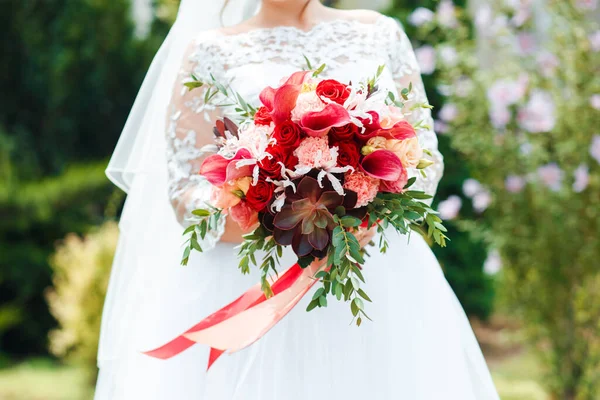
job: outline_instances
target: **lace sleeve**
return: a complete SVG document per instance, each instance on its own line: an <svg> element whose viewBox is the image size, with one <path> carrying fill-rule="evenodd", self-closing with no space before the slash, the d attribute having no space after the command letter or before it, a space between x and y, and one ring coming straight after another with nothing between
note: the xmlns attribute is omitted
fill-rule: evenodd
<svg viewBox="0 0 600 400"><path fill-rule="evenodd" d="M201 162L206 154L203 150L204 145L213 144L213 137L212 130L217 113L216 109L204 103L204 88L198 88L190 91L183 83L189 82L192 73L200 79L206 78L210 73L211 68L205 65L210 62L208 57L204 56L196 39L187 48L178 77L174 86L171 101L167 112L168 118L166 131L167 147L168 186L169 196L178 220L184 225L188 225L193 218L192 211L196 209L205 208L210 201L212 190L211 184L204 178L198 174ZM221 218L221 223L217 232L212 232L206 237L203 249L214 247L224 232L225 219Z"/></svg>
<svg viewBox="0 0 600 400"><path fill-rule="evenodd" d="M398 91L408 87L412 82L412 100L416 103L424 103L428 102L416 57L409 39L406 34L397 22L389 19L392 32L389 37L391 38L390 49L390 65L395 83ZM424 156L435 163L426 169L426 178L418 172L412 174L418 178L413 186L414 190L421 190L434 196L439 182L443 174L444 167L442 154L438 151L438 141L433 128L434 123L430 109L418 108L411 113L407 120L412 124L420 124L421 128L417 130L418 137L422 147L430 152L432 156Z"/></svg>

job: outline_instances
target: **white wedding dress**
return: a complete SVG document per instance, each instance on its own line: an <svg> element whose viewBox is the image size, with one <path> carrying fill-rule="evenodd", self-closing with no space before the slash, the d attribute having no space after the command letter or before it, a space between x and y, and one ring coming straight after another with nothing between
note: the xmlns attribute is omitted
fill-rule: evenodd
<svg viewBox="0 0 600 400"><path fill-rule="evenodd" d="M365 267L366 289L373 301L365 309L373 321L364 321L361 327L352 326L348 304L330 300L329 307L306 312L310 292L291 313L255 344L241 352L223 355L207 373L208 348L198 344L170 360L158 360L139 353L164 344L206 316L236 298L258 280L258 272L245 277L238 272L235 245L217 242L221 231L211 234L212 250L193 256L188 267L179 266L182 227L174 217L156 222L149 213L146 228L121 222L123 233L114 265L138 265L134 272L113 271L101 341L100 374L96 392L96 400L307 400L311 399L484 400L498 399L490 374L464 312L445 279L437 261L424 239L416 234L409 238L390 232L390 249L386 256L371 248ZM160 179L166 179L170 190L158 199L128 199L129 212L141 204L165 207L172 203L181 222L207 198L207 184L195 174L201 154L199 148L212 138L212 123L205 118L216 113L203 103L202 91L183 91L182 81L193 72L198 77L212 76L229 83L247 100L257 102L259 91L267 85L277 86L281 78L306 66L304 55L315 65L328 64L323 76L354 82L372 74L380 64L386 66L379 85L389 88L404 87L411 81L420 100L425 98L417 64L409 40L395 21L382 15L374 21L338 20L323 22L308 31L283 26L227 36L217 31L204 32L196 36L186 54L169 113L166 147L168 169ZM434 131L420 131L422 145L431 150L435 162L426 179L419 177L418 188L433 194L444 168ZM143 238L144 248L131 257L132 237ZM415 113L412 118L433 124L428 110ZM127 290L132 293L126 302L115 301L114 293ZM285 254L282 269L295 261L292 253ZM140 185L153 186L156 182L142 177ZM161 233L146 236L148 231Z"/></svg>

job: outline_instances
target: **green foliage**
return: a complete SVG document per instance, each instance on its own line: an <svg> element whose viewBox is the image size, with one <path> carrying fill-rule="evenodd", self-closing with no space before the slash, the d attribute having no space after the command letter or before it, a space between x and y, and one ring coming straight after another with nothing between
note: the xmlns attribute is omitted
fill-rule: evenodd
<svg viewBox="0 0 600 400"><path fill-rule="evenodd" d="M600 162L592 157L591 145L598 126L598 113L590 104L591 97L600 92L598 69L600 53L591 51L589 35L599 29L573 1L549 1L545 9L549 24L543 49L527 57L510 45L518 34L527 33L533 28L531 19L519 27L509 26L482 37L486 41L486 50L502 59L501 65L481 65L474 56L477 52L476 43L466 35L455 35L451 44L457 48L461 62L444 70L441 78L444 85L454 85L466 76L472 77L472 88L467 94L450 96L460 113L453 123L453 146L465 156L475 177L486 184L494 201L482 219L471 226L486 230L484 238L498 248L504 263L504 295L514 312L522 318L530 341L539 347L539 355L545 367L547 387L555 399L592 400L600 391L600 298L598 294L600 247L600 214L598 210L600 195ZM498 100L489 89L506 87L513 100L506 107L508 118L504 124L493 118L492 107ZM553 68L544 68L538 57L543 54L553 54L558 64ZM532 99L536 99L537 114L532 118L536 125L528 124ZM511 10L496 8L495 15L511 15ZM508 178L517 179L519 185L510 187Z"/></svg>
<svg viewBox="0 0 600 400"><path fill-rule="evenodd" d="M160 21L154 22L154 32L147 38L136 38L130 17L129 0L8 0L3 2L0 16L3 32L0 44L3 57L0 69L0 351L12 355L46 354L48 330L55 326L42 293L51 283L51 270L47 262L55 242L70 232L82 233L104 220L104 209L112 194L117 193L111 212L115 213L119 207L119 194L113 189L103 173L107 157L113 149L150 60L165 32L167 24Z"/></svg>
<svg viewBox="0 0 600 400"><path fill-rule="evenodd" d="M463 229L453 221L445 221L445 225L448 229L452 244L446 247L433 246L433 250L444 270L446 277L468 315L485 319L490 315L493 306L494 292L491 278L484 274L483 265L487 253L485 244ZM409 15L418 7L424 7L435 11L440 2L436 0L394 0L386 13L402 22L405 30L413 42L415 48L425 45L442 45L448 41L454 32L442 29L435 24L428 24L417 28L408 22ZM439 147L444 157L444 176L439 185L434 205L452 195L460 195L462 191L462 183L471 175L462 156L450 146L449 135L438 134ZM423 76L429 103L434 106L433 113L435 117L445 102L444 96L437 90L441 72L437 71L432 74ZM467 1L457 0L455 3L458 19L465 20L464 10ZM460 214L471 218L476 214L468 207L463 207Z"/></svg>
<svg viewBox="0 0 600 400"><path fill-rule="evenodd" d="M53 289L46 294L51 312L59 323L59 328L50 333L50 348L52 353L59 357L68 359L84 368L91 381L96 375L96 360L103 305L118 237L118 228L115 222L107 222L98 229L82 238L74 234L69 234L57 247L56 252L50 260L53 271Z"/></svg>

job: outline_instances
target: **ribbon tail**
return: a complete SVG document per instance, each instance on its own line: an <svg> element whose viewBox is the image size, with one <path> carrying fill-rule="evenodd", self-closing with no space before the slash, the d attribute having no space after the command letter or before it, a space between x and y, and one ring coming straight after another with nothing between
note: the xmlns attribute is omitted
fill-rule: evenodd
<svg viewBox="0 0 600 400"><path fill-rule="evenodd" d="M225 351L226 350L221 350L213 348L210 349L209 359L207 367L207 371L209 370L214 363Z"/></svg>

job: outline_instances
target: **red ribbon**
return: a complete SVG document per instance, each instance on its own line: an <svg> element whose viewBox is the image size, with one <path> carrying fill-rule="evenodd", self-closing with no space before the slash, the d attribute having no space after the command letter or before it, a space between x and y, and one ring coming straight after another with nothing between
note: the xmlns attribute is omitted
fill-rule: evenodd
<svg viewBox="0 0 600 400"><path fill-rule="evenodd" d="M153 350L144 352L144 354L161 359L168 359L186 350L197 342L189 338L191 335L219 325L254 308L263 303L270 301L274 303L268 318L261 319L256 323L260 324L259 333L252 336L243 341L241 347L232 350L236 351L248 346L260 338L290 311L311 287L318 281L312 277L319 267L301 268L298 264L294 264L272 284L273 296L267 299L261 289L260 284L255 285L231 303L210 315L174 339L162 346ZM228 349L220 349L211 346L207 370L211 367L216 360ZM292 298L279 302L277 297L287 290L292 290ZM291 288L297 282L301 282L295 289ZM304 283L298 280L304 278Z"/></svg>

